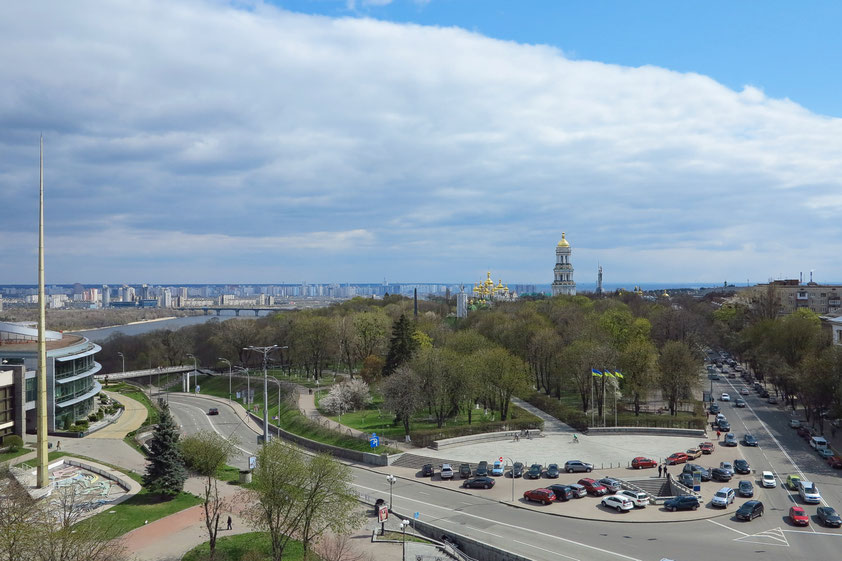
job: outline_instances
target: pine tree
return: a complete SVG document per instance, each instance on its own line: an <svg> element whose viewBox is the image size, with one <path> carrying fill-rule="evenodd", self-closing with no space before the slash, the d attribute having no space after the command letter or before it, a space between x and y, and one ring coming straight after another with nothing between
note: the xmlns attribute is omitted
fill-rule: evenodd
<svg viewBox="0 0 842 561"><path fill-rule="evenodd" d="M143 484L149 492L174 497L182 491L187 475L185 465L178 444L179 434L166 402L159 400L160 411L159 422L150 441L150 455L148 459L146 472L143 477Z"/></svg>
<svg viewBox="0 0 842 561"><path fill-rule="evenodd" d="M391 374L400 366L407 362L412 356L418 346L418 342L414 338L415 330L404 313L396 320L392 327L392 335L388 352L385 364L383 368L383 375L387 376Z"/></svg>

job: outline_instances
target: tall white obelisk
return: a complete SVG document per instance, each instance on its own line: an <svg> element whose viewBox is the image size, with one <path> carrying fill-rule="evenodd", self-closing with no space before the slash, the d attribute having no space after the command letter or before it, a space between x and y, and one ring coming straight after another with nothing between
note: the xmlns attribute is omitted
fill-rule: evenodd
<svg viewBox="0 0 842 561"><path fill-rule="evenodd" d="M43 168L43 136L40 140L39 207L38 299L39 305L37 393L36 405L37 409L37 487L42 488L49 486L48 460L47 421L47 393L45 315L45 286L44 263L44 191Z"/></svg>

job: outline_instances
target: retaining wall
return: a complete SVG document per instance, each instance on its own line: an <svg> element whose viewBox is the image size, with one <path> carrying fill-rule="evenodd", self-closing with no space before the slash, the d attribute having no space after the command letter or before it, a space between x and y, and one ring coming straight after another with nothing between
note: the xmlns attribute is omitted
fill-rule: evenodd
<svg viewBox="0 0 842 561"><path fill-rule="evenodd" d="M447 447L465 444L489 441L512 440L516 434L521 434L521 438L528 438L519 431L496 431L496 432L467 435L439 440L433 442L430 447L436 450L440 450ZM530 429L526 431L533 438L541 436L541 429Z"/></svg>
<svg viewBox="0 0 842 561"><path fill-rule="evenodd" d="M588 436L593 436L605 434L631 434L648 435L671 436L678 436L697 437L702 438L706 437L706 433L704 429L689 429L671 428L649 427L590 427L587 432Z"/></svg>

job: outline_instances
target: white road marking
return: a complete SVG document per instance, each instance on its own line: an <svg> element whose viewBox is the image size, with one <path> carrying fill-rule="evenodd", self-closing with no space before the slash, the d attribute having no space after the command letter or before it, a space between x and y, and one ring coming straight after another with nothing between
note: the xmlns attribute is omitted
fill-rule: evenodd
<svg viewBox="0 0 842 561"><path fill-rule="evenodd" d="M837 533L825 532L819 532L814 530L811 532L803 530L794 530L786 529L781 532L804 534L820 536L842 537L842 534Z"/></svg>
<svg viewBox="0 0 842 561"><path fill-rule="evenodd" d="M579 559L562 554L555 551L548 550L528 543L517 540L511 540L515 543L528 546L545 552L550 553L575 561L580 561Z"/></svg>
<svg viewBox="0 0 842 561"><path fill-rule="evenodd" d="M714 524L742 535L742 536L747 537L751 535L744 532L743 532L713 520L708 519L708 522Z"/></svg>
<svg viewBox="0 0 842 561"><path fill-rule="evenodd" d="M511 528L521 532L527 532L550 538L585 548L631 561L643 561L639 559L587 544L537 531L531 529L496 520L495 519L494 524ZM456 511L453 509L417 500L410 497L395 495L397 497L420 504L450 512L457 513L461 515L479 519L487 522L489 519L462 511ZM373 492L382 492L382 489L376 489L353 483L353 486ZM494 536L501 537L486 531L476 529L476 530ZM528 544L526 544L537 549L542 549ZM561 555L554 552L557 555Z"/></svg>
<svg viewBox="0 0 842 561"><path fill-rule="evenodd" d="M207 415L203 415L203 416L210 426L218 435L227 440L230 437L227 437L218 430L210 420ZM194 405L185 402L181 402L184 406L193 408L197 409L202 412L204 412L204 409ZM253 453L245 449L238 445L235 445L235 447L249 456L255 455ZM197 425L200 423L196 423ZM178 400L175 401L178 402Z"/></svg>

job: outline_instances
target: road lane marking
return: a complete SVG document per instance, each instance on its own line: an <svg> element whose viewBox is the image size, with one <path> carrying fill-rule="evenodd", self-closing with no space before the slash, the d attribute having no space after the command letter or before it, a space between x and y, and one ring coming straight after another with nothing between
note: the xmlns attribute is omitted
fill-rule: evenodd
<svg viewBox="0 0 842 561"><path fill-rule="evenodd" d="M740 534L745 537L749 537L751 535L746 533L713 520L708 519L708 522L719 526L726 529L737 533Z"/></svg>
<svg viewBox="0 0 842 561"><path fill-rule="evenodd" d="M523 527L496 520L490 520L495 524L511 528L521 532L529 532L592 550L605 554L614 556L631 561L641 561L643 560L587 544ZM488 523L490 519L462 511L457 511L453 509L429 503L408 497L396 495L396 497L427 506L453 513L478 519ZM364 486L354 482L352 485L375 493L380 493L383 489L377 489ZM479 530L490 535L496 535L486 531ZM531 546L539 549L537 546Z"/></svg>
<svg viewBox="0 0 842 561"><path fill-rule="evenodd" d="M842 534L837 533L825 532L819 532L814 530L811 532L803 530L795 530L785 529L781 532L791 533L804 534L820 536L842 537Z"/></svg>
<svg viewBox="0 0 842 561"><path fill-rule="evenodd" d="M204 419L207 421L211 428L215 432L221 437L227 440L231 437L227 437L218 430L214 425L207 415L203 415ZM183 406L194 408L198 410L203 412L204 409L192 404L182 402ZM250 456L255 455L247 450L246 450L240 446L235 444L234 446L241 451ZM201 423L195 423L198 425ZM178 402L178 400L175 401Z"/></svg>
<svg viewBox="0 0 842 561"><path fill-rule="evenodd" d="M531 544L517 540L512 539L513 542L516 543L527 546L549 553L556 555L575 561L582 561L578 559L560 553L536 546L533 544Z"/></svg>

